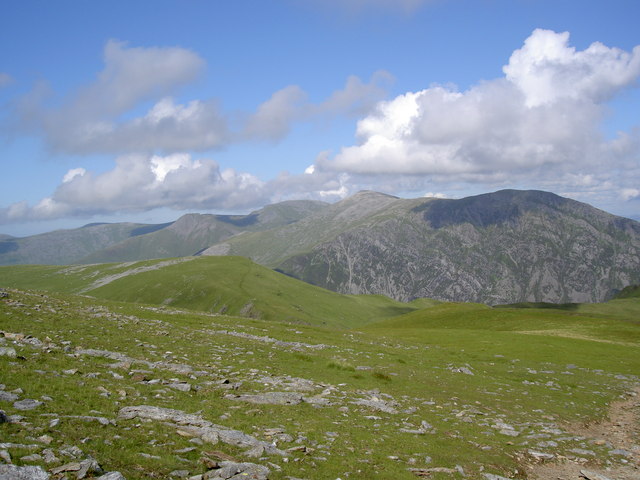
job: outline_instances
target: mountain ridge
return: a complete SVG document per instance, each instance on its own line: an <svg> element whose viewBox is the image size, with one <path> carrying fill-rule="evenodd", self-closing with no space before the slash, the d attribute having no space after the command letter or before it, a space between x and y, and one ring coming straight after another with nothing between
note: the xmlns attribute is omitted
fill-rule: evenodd
<svg viewBox="0 0 640 480"><path fill-rule="evenodd" d="M341 293L356 294L381 294L403 302L425 297L448 301L464 301L490 304L599 302L609 299L628 285L640 283L640 222L610 214L586 204L545 191L508 189L459 199L421 198L405 199L373 191L363 191L333 204L307 201L292 201L271 205L245 215L188 214L173 222L157 226L129 225L125 236L68 263L88 263L126 261L196 255L233 255L247 257L258 263L309 283ZM13 252L2 252L2 248L22 239L0 239L0 262ZM84 227L89 230L117 228L112 225Z"/></svg>

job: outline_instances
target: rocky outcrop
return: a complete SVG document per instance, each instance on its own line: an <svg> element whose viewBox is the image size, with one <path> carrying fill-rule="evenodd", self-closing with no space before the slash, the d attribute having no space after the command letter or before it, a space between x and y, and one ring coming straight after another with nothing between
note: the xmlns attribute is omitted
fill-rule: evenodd
<svg viewBox="0 0 640 480"><path fill-rule="evenodd" d="M606 300L626 286L640 281L640 223L611 215L584 204L544 192L503 191L459 200L432 199L417 201L397 200L392 208L385 202L376 215L316 246L309 252L293 256L280 264L279 269L302 280L342 293L361 294L382 294L403 301L426 297L449 301L465 301L498 304L522 302L598 302Z"/></svg>

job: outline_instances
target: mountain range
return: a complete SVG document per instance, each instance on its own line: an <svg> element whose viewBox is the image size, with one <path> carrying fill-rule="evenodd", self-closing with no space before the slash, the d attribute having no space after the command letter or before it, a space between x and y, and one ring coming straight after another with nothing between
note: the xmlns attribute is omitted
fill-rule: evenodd
<svg viewBox="0 0 640 480"><path fill-rule="evenodd" d="M455 200L432 198L403 199L367 190L334 204L309 201L291 201L271 205L250 214L234 216L188 214L171 223L159 225L121 224L90 225L76 230L58 231L24 238L0 237L0 264L36 263L55 264L110 262L197 255L239 255L307 282L342 293L363 294L382 294L403 302L423 297L449 301L467 301L494 304L525 302L599 302L608 299L628 285L640 283L640 223L604 212L589 205L542 191L504 190Z"/></svg>

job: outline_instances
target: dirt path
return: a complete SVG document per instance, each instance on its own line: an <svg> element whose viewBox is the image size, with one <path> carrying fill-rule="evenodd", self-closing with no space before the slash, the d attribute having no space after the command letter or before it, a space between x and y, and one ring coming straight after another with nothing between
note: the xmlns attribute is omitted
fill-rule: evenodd
<svg viewBox="0 0 640 480"><path fill-rule="evenodd" d="M616 462L610 466L599 465L591 463L583 464L567 459L560 463L548 463L528 466L527 471L529 478L535 480L640 480L640 386L636 386L633 391L629 392L624 399L611 404L609 418L600 423L572 428L571 432L590 439L597 445L611 444L610 450L617 450L626 452L626 456L620 455L615 458L625 459L628 463Z"/></svg>

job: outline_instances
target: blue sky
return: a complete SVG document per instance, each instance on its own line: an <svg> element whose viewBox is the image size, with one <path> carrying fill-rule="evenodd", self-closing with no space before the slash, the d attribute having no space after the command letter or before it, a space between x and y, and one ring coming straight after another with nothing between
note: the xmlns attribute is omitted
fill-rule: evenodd
<svg viewBox="0 0 640 480"><path fill-rule="evenodd" d="M640 212L640 34L637 27L640 5L636 0L587 1L557 0L252 0L56 1L8 0L0 5L0 186L0 233L20 236L99 221L166 222L186 212L242 213L284 199L312 198L332 202L366 188L406 197L432 195L454 198L506 188L543 189L586 202L613 213L638 218Z"/></svg>

